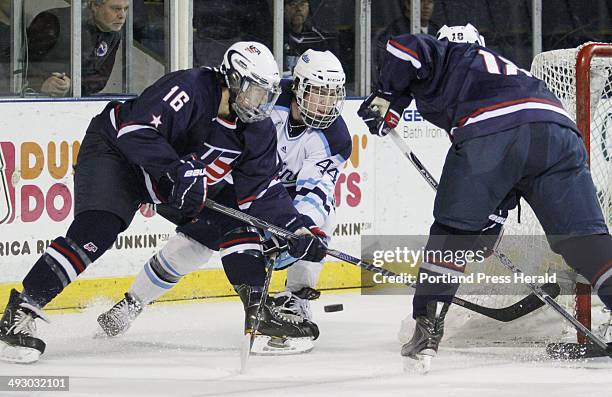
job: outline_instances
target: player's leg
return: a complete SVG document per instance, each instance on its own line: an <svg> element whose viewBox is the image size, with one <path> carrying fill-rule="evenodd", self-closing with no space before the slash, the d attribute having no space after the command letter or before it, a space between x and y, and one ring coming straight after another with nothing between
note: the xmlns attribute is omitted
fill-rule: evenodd
<svg viewBox="0 0 612 397"><path fill-rule="evenodd" d="M133 322L142 311L145 306L156 300L175 286L184 275L196 270L209 261L214 251L179 231L154 255L148 260L123 298L110 309L99 316L97 320L101 327L108 336L115 336L125 333Z"/></svg>
<svg viewBox="0 0 612 397"><path fill-rule="evenodd" d="M42 308L58 295L92 263L111 247L119 233L129 225L137 208L138 197L132 191L137 184L126 169L122 159L111 151L102 140L88 133L81 146L75 177L75 217L65 236L56 237L46 251L37 261L23 280L24 289L22 293L13 290L0 324L0 343L3 347L0 358L8 361L27 362L36 361L43 352L45 345L34 333L35 328L34 319L43 316Z"/></svg>
<svg viewBox="0 0 612 397"><path fill-rule="evenodd" d="M522 184L523 195L532 207L546 233L553 250L562 255L567 264L588 280L607 308L612 308L612 238L609 233L597 197L597 193L587 166L587 155L582 139L569 129L550 123L538 123L533 125L531 137L532 152L527 163L530 173L539 176ZM540 152L542 148L546 148L546 156L542 156Z"/></svg>
<svg viewBox="0 0 612 397"><path fill-rule="evenodd" d="M196 219L184 217L181 212L167 205L158 205L156 209L158 215L177 225L176 234L155 254L146 262L127 292L124 298L98 317L98 323L108 336L117 336L125 333L140 314L146 305L151 303L176 286L183 276L201 267L209 261L214 251L217 251L227 221L226 217L208 208L204 209ZM226 195L227 187L215 196L216 200L222 199Z"/></svg>
<svg viewBox="0 0 612 397"><path fill-rule="evenodd" d="M275 304L281 307L289 313L294 313L311 321L313 321L312 311L310 307L310 300L318 299L320 292L316 289L316 285L323 266L323 262L310 262L300 260L291 265L287 270L287 274L286 287L284 291L274 296Z"/></svg>
<svg viewBox="0 0 612 397"><path fill-rule="evenodd" d="M520 147L520 134L514 129L500 134L472 139L452 147L447 156L435 201L434 212L435 221L430 230L430 236L425 248L426 254L419 270L419 280L413 300L413 318L417 321L412 339L402 347L402 355L416 360L429 360L437 351L438 345L443 335L444 318L454 295L459 287L459 283L445 282L444 277L462 276L466 263L462 260L447 261L443 253L452 252L454 258L462 258L462 252L468 250L476 252L495 239L501 225L493 226L489 216L502 208L504 213L516 205L516 201L513 186L520 178L520 164L525 160ZM486 240L482 238L482 234L488 235Z"/></svg>
<svg viewBox="0 0 612 397"><path fill-rule="evenodd" d="M276 266L281 265L280 269L288 265L285 291L279 293L274 296L274 303L288 313L292 314L296 314L309 320L313 321L312 311L310 307L310 301L318 299L320 294L316 287L323 266L323 262L295 261L291 261L287 254L285 259L276 260ZM320 230L328 236L325 243L329 245L331 235L336 226L335 219L335 208L320 226Z"/></svg>
<svg viewBox="0 0 612 397"><path fill-rule="evenodd" d="M242 300L245 311L245 332L251 331L261 300L264 287L266 272L265 268L267 259L264 255L261 242L261 236L258 230L250 226L242 225L238 225L226 233L220 245L220 253L224 270L228 279ZM266 296L264 301L263 316L260 320L258 332L263 335L279 338L300 338L305 337L317 339L319 333L316 325L308 320L296 315L288 314L275 305L270 297Z"/></svg>

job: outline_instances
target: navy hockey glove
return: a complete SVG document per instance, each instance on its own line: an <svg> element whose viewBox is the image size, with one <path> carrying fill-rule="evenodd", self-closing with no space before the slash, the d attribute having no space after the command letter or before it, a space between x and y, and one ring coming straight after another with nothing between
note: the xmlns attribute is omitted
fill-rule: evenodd
<svg viewBox="0 0 612 397"><path fill-rule="evenodd" d="M390 102L387 96L378 92L374 92L367 97L361 105L357 113L367 126L371 134L379 136L386 136L390 130L396 128L399 122L405 108L409 107L412 97L400 97Z"/></svg>
<svg viewBox="0 0 612 397"><path fill-rule="evenodd" d="M298 238L292 241L289 241L289 247L288 251L289 255L297 259L313 262L320 262L326 255L327 247L324 241L326 235L316 227L310 229L304 227L299 229L294 233L298 235Z"/></svg>
<svg viewBox="0 0 612 397"><path fill-rule="evenodd" d="M196 217L204 207L207 191L207 180L205 172L205 164L198 160L196 156L192 154L181 159L172 164L166 175L168 179L172 182L172 188L169 200L170 205L180 210L182 214L188 217Z"/></svg>

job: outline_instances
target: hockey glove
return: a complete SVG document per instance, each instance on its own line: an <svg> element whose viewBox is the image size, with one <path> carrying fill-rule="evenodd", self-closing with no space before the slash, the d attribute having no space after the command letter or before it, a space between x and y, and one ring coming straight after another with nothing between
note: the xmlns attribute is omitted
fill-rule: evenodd
<svg viewBox="0 0 612 397"><path fill-rule="evenodd" d="M289 267L299 260L291 256L287 251L289 247L286 239L277 237L266 232L265 236L268 238L263 241L262 247L264 255L273 259L273 266L275 270L282 270Z"/></svg>
<svg viewBox="0 0 612 397"><path fill-rule="evenodd" d="M370 94L361 105L357 113L362 119L368 127L371 134L379 136L386 136L390 130L396 128L399 122L405 108L409 106L413 98L401 96L391 102L389 97L378 92Z"/></svg>
<svg viewBox="0 0 612 397"><path fill-rule="evenodd" d="M297 259L312 262L320 262L326 255L327 247L323 240L327 236L318 228L314 227L309 230L303 226L294 233L298 235L298 238L288 243L289 247L288 251L289 255Z"/></svg>
<svg viewBox="0 0 612 397"><path fill-rule="evenodd" d="M181 159L172 164L166 176L172 183L172 188L169 200L170 205L180 210L182 214L188 217L196 217L204 207L207 191L207 180L205 172L205 164L198 160L196 156L192 154Z"/></svg>

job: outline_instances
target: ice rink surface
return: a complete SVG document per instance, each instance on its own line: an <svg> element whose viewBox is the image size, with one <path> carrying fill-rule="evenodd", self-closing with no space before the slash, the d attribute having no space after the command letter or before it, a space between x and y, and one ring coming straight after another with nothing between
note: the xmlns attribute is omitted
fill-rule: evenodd
<svg viewBox="0 0 612 397"><path fill-rule="evenodd" d="M237 301L154 305L145 310L126 335L115 339L96 338L97 326L95 319L100 312L110 307L113 302L101 302L80 313L51 315L52 324L40 324L39 329L47 344L47 350L38 363L30 365L0 364L0 375L70 376L70 392L0 392L1 396L165 396L172 397L193 396L426 396L430 397L479 396L612 396L612 360L605 358L576 362L553 361L544 357L543 346L469 346L453 344L452 339L442 346L429 374L421 375L403 372L397 336L400 322L410 311L410 296L364 296L352 293L326 294L313 303L313 312L321 330L321 336L311 353L295 356L251 357L247 374L239 375L239 347L243 320L242 305ZM325 314L323 305L342 302L344 311ZM457 332L448 323L447 334Z"/></svg>

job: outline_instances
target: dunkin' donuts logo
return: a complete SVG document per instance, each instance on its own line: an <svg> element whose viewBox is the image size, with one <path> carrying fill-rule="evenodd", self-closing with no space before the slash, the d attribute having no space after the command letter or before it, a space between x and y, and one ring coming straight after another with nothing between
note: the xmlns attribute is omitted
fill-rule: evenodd
<svg viewBox="0 0 612 397"><path fill-rule="evenodd" d="M14 163L14 148L12 144L6 143L0 143L0 224L9 223L13 221L14 217L15 200L14 197L14 190L10 181L15 168Z"/></svg>
<svg viewBox="0 0 612 397"><path fill-rule="evenodd" d="M29 142L23 142L17 146L11 142L0 142L0 224L7 224L19 221L23 223L34 222L42 218L46 217L55 222L61 222L69 216L73 208L72 177L73 171L80 145L78 141L71 142L63 141L43 143Z"/></svg>

